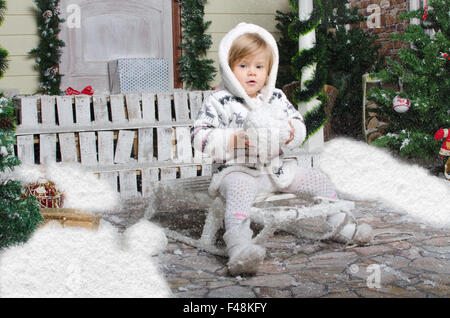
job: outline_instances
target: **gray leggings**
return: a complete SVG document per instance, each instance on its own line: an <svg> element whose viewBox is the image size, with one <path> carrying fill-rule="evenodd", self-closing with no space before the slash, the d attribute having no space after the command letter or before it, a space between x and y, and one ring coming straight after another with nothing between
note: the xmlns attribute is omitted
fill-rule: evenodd
<svg viewBox="0 0 450 318"><path fill-rule="evenodd" d="M256 196L261 193L280 192L336 198L337 194L333 185L325 174L317 170L308 168L297 167L296 173L293 181L288 187L281 189L276 186L269 175L265 174L255 177L243 172L232 172L225 176L220 184L219 191L226 201L225 222L225 228L227 230L239 224L242 220L246 218L249 210L254 202Z"/></svg>

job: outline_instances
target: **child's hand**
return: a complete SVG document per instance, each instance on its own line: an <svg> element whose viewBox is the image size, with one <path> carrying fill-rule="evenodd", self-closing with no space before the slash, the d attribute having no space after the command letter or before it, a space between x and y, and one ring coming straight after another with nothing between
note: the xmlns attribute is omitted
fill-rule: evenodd
<svg viewBox="0 0 450 318"><path fill-rule="evenodd" d="M241 147L244 145L246 150L247 149L254 148L254 146L250 146L250 141L248 137L246 132L243 130L241 130L237 132L230 136L227 146L227 150L229 151L233 149L237 149Z"/></svg>
<svg viewBox="0 0 450 318"><path fill-rule="evenodd" d="M291 121L289 120L288 122L291 127L290 133L290 137L289 138L285 143L286 145L293 140L295 131L295 129Z"/></svg>

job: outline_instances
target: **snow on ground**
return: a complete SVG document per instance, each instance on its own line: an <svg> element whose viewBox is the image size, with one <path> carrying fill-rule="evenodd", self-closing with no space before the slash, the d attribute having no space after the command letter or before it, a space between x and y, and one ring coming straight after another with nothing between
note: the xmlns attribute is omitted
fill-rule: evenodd
<svg viewBox="0 0 450 318"><path fill-rule="evenodd" d="M152 257L165 249L167 242L164 232L156 225L143 219L120 235L115 227L106 221L101 221L98 232L90 231L85 228L48 226L38 229L26 244L11 247L0 252L0 297L171 297L170 289L158 267L158 258ZM40 178L45 178L54 182L57 189L64 193L64 208L84 209L95 212L111 209L119 203L119 196L104 180L100 180L92 174L84 171L76 164L63 167L54 164L44 167L23 165L8 174L9 178L20 180L25 184L39 181Z"/></svg>
<svg viewBox="0 0 450 318"><path fill-rule="evenodd" d="M8 177L21 181L25 184L37 182L42 178L49 180L54 182L57 189L64 194L64 208L84 209L92 211L102 211L110 209L117 205L119 201L118 195L105 180L98 179L94 174L84 171L80 164L66 164L63 166L54 163L45 166L31 165L23 165L16 167L14 171Z"/></svg>
<svg viewBox="0 0 450 318"><path fill-rule="evenodd" d="M64 228L49 225L36 231L29 241L25 244L11 247L0 252L0 297L34 297L38 298L55 297L167 297L171 297L171 291L157 264L157 258L153 257L165 249L167 241L163 231L157 226L145 220L141 221L127 229L121 236L109 222L101 221L98 232L88 230L83 228L71 227Z"/></svg>
<svg viewBox="0 0 450 318"><path fill-rule="evenodd" d="M450 209L449 205L450 193L450 182L431 175L427 170L419 166L405 163L394 157L385 149L381 149L362 142L344 138L336 138L326 143L319 162L320 169L329 176L339 192L357 200L380 201L396 210L405 213L413 219L432 226L443 227L450 227Z"/></svg>

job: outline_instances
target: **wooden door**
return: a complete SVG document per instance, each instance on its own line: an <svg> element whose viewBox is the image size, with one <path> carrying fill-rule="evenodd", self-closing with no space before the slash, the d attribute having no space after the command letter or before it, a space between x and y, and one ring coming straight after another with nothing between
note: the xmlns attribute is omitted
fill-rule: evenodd
<svg viewBox="0 0 450 318"><path fill-rule="evenodd" d="M130 58L143 57L166 58L169 66L169 83L173 88L173 53L172 30L172 0L167 0L60 0L61 16L66 20L61 29L60 38L67 44L64 48L61 60L60 71L63 76L61 84L61 90L71 87L80 90L88 85L92 85L96 93L109 93L108 71L107 62L118 58ZM80 24L76 23L78 16Z"/></svg>

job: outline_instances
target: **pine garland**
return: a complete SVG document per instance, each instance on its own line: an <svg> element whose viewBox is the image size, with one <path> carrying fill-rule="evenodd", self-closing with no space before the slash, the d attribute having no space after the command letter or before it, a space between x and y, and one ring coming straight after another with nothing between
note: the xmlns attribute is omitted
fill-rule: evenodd
<svg viewBox="0 0 450 318"><path fill-rule="evenodd" d="M8 54L8 51L1 47L0 48L0 78L2 78L8 67L8 62L7 58ZM0 25L2 25L4 21L4 16L6 12L6 0L0 0Z"/></svg>
<svg viewBox="0 0 450 318"><path fill-rule="evenodd" d="M324 111L324 107L326 98L322 92L324 86L327 78L327 73L323 63L318 63L326 57L327 44L326 40L322 34L316 31L316 43L314 47L310 49L305 49L299 50L292 60L296 77L298 81L302 81L302 69L316 63L316 68L313 78L304 82L304 90L300 85L293 93L292 98L296 104L306 103L317 97L320 102L316 107L306 112L303 116L307 130L306 140L320 129L325 123L327 119ZM313 10L309 19L301 22L298 17L299 13L298 0L290 0L290 5L296 16L295 20L289 27L289 36L293 39L298 40L299 36L303 36L311 32L320 24L321 20L324 16L324 9L320 0L314 0L314 5Z"/></svg>
<svg viewBox="0 0 450 318"><path fill-rule="evenodd" d="M59 74L59 65L62 52L61 48L65 46L65 43L57 37L60 31L60 25L65 21L60 18L59 0L34 0L37 7L36 14L40 41L37 48L31 50L29 54L35 58L39 72L40 86L39 92L44 94L55 95L61 95L60 85L62 74Z"/></svg>
<svg viewBox="0 0 450 318"><path fill-rule="evenodd" d="M179 0L181 7L181 25L183 29L182 36L182 43L180 46L183 51L182 56L178 61L181 80L185 83L186 88L194 90L208 90L211 88L209 84L214 78L217 71L213 65L213 59L203 59L212 43L211 36L204 33L212 22L210 21L204 22L204 8L205 0Z"/></svg>

